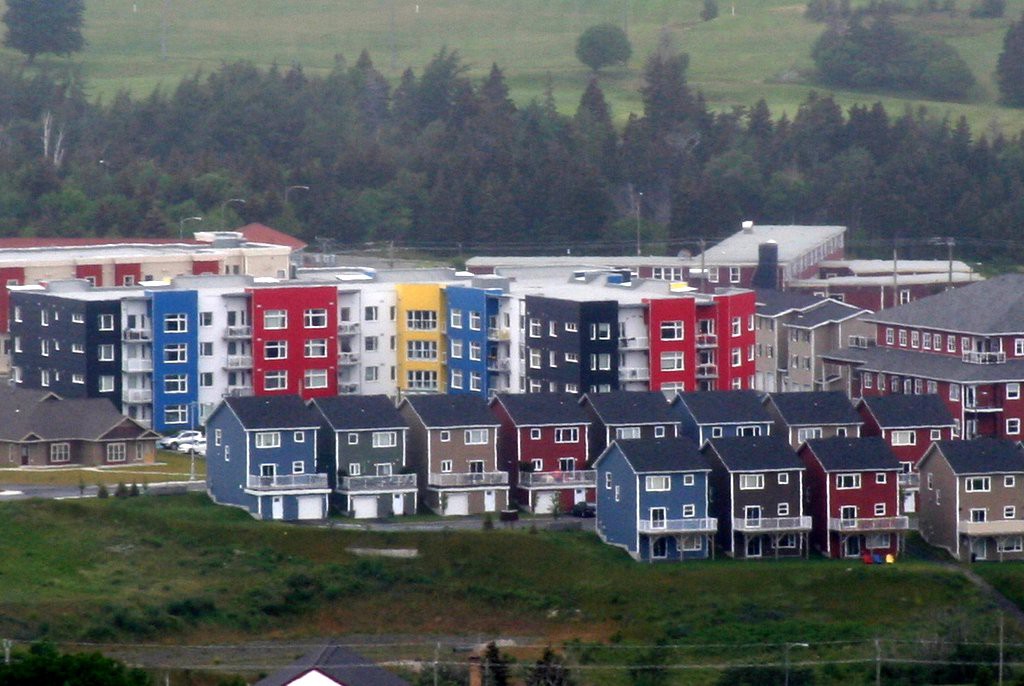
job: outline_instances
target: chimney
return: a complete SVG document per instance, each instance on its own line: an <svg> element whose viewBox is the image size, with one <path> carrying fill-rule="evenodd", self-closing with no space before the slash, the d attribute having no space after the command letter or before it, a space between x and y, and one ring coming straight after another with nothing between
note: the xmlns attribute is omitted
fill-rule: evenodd
<svg viewBox="0 0 1024 686"><path fill-rule="evenodd" d="M745 234L752 234L754 227L754 222L750 220L742 221L741 227L742 225L742 232Z"/></svg>
<svg viewBox="0 0 1024 686"><path fill-rule="evenodd" d="M778 245L773 239L758 245L758 264L751 281L751 287L755 289L775 290L778 286Z"/></svg>
<svg viewBox="0 0 1024 686"><path fill-rule="evenodd" d="M480 656L476 655L469 656L469 686L483 686L481 662Z"/></svg>

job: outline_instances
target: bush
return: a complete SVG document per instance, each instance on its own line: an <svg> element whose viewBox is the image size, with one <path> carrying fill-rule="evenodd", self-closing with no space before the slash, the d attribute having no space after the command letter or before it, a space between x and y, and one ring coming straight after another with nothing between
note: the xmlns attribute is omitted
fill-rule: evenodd
<svg viewBox="0 0 1024 686"><path fill-rule="evenodd" d="M484 516L482 523L482 529L486 531L494 529L494 522L492 514L488 511Z"/></svg>
<svg viewBox="0 0 1024 686"><path fill-rule="evenodd" d="M129 497L136 497L140 495L140 491L138 486L134 481L129 488Z"/></svg>
<svg viewBox="0 0 1024 686"><path fill-rule="evenodd" d="M119 482L116 487L114 494L115 497L120 498L127 498L129 494L128 488L126 486L123 482Z"/></svg>
<svg viewBox="0 0 1024 686"><path fill-rule="evenodd" d="M606 66L617 64L625 64L632 55L632 50L629 40L622 28L612 24L600 24L589 28L582 33L577 41L576 55L579 60L596 72Z"/></svg>
<svg viewBox="0 0 1024 686"><path fill-rule="evenodd" d="M1006 7L1006 0L980 0L972 5L969 12L970 16L976 18L1000 18L1004 16Z"/></svg>
<svg viewBox="0 0 1024 686"><path fill-rule="evenodd" d="M104 499L109 497L109 493L107 487L103 484L99 484L97 492L97 497Z"/></svg>
<svg viewBox="0 0 1024 686"><path fill-rule="evenodd" d="M719 16L719 8L716 0L704 0L703 8L700 14L702 21L711 21Z"/></svg>

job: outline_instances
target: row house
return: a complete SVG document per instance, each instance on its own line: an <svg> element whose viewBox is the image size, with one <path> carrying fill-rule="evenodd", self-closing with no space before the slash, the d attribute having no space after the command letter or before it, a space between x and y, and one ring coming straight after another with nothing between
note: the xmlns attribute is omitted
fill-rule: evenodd
<svg viewBox="0 0 1024 686"><path fill-rule="evenodd" d="M499 465L510 474L517 502L531 512L544 513L559 511L566 512L579 502L594 502L595 471L589 467L589 430L592 422L573 395L561 393L510 394L502 393L492 398L489 405L500 422L498 449Z"/></svg>
<svg viewBox="0 0 1024 686"><path fill-rule="evenodd" d="M853 398L897 394L938 394L947 405L963 438L986 436L1020 440L1024 410L1021 386L1024 381L1024 311L1021 307L1024 275L1008 274L878 312L867 319L876 325L875 345L841 347L823 355L826 366L833 366L839 379L834 385Z"/></svg>
<svg viewBox="0 0 1024 686"><path fill-rule="evenodd" d="M785 441L779 436L760 435L710 439L700 450L712 465L711 480L713 513L718 521L718 544L732 557L747 558L804 556L808 554L808 535L811 530L811 517L804 512L804 482L805 466Z"/></svg>
<svg viewBox="0 0 1024 686"><path fill-rule="evenodd" d="M685 438L660 438L656 439L617 439L594 461L597 474L596 529L603 542L621 547L634 559L646 561L704 559L714 554L713 539L719 522L709 512L709 477L711 466L692 441Z"/></svg>
<svg viewBox="0 0 1024 686"><path fill-rule="evenodd" d="M733 391L709 391L678 393L669 404L678 421L681 435L689 438L702 447L708 440L741 436L766 436L770 434L773 421L763 405L761 394L751 390Z"/></svg>
<svg viewBox="0 0 1024 686"><path fill-rule="evenodd" d="M958 560L1018 560L1024 558L1024 455L1018 442L1001 439L980 439L973 441L938 441L932 444L919 463L921 478L919 529L923 538L929 543L946 549Z"/></svg>
<svg viewBox="0 0 1024 686"><path fill-rule="evenodd" d="M811 391L767 394L763 405L773 420L773 433L782 436L795 451L806 441L818 438L841 437L859 437L862 420L846 396L839 391L821 392Z"/></svg>
<svg viewBox="0 0 1024 686"><path fill-rule="evenodd" d="M672 438L678 436L678 422L663 394L657 391L634 392L630 391L617 391L606 393L588 393L578 401L591 422L589 438L592 454L598 455L615 440Z"/></svg>

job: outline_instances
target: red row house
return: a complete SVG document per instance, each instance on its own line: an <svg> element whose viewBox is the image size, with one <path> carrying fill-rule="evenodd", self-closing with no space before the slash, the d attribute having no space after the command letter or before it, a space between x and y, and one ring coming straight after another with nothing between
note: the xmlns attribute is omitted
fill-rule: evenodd
<svg viewBox="0 0 1024 686"><path fill-rule="evenodd" d="M849 395L853 398L901 394L908 395L937 394L945 403L956 424L956 435L967 439L984 436L1021 440L1024 409L1021 387L1024 382L1024 275L1010 274L949 291L895 308L881 311L867 318L876 324L876 344L863 347L848 347L828 352L823 357L825 364L835 366Z"/></svg>
<svg viewBox="0 0 1024 686"><path fill-rule="evenodd" d="M251 307L254 389L255 395L299 395L304 399L337 395L338 344L337 339L337 288L330 286L282 286L249 289Z"/></svg>

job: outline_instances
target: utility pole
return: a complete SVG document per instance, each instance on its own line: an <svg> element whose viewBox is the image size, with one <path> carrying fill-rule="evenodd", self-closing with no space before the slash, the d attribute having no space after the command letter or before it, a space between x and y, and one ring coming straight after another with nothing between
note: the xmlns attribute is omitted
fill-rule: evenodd
<svg viewBox="0 0 1024 686"><path fill-rule="evenodd" d="M875 660L876 664L875 673L875 682L876 686L881 686L881 656L880 639L876 638L874 639L875 646Z"/></svg>

